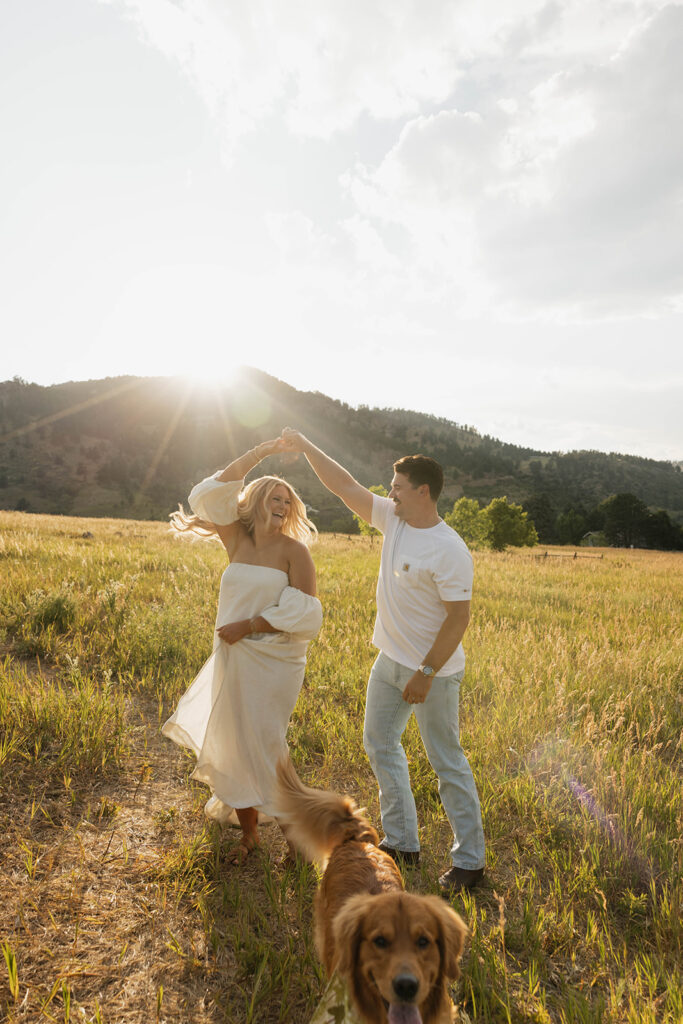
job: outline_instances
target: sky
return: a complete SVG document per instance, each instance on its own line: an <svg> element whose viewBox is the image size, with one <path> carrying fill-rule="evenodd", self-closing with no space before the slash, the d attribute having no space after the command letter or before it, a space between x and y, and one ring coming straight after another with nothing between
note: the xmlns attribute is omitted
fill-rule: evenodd
<svg viewBox="0 0 683 1024"><path fill-rule="evenodd" d="M0 5L0 381L16 376L42 384L123 375L181 375L226 383L237 366L253 365L301 390L318 391L356 406L399 407L433 413L507 441L544 450L592 449L683 460L683 2L636 0L230 0L7 0Z"/></svg>

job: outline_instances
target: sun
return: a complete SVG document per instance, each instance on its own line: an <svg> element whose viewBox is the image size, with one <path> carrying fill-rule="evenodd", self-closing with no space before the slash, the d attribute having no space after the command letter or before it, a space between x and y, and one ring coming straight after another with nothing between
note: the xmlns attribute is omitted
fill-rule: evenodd
<svg viewBox="0 0 683 1024"><path fill-rule="evenodd" d="M245 427L252 429L261 428L271 417L273 405L271 397L246 366L238 366L225 372L207 371L189 371L182 376L187 401L190 395L203 399L215 409L218 415L224 417L229 414L230 418Z"/></svg>
<svg viewBox="0 0 683 1024"><path fill-rule="evenodd" d="M218 369L214 366L194 368L183 375L193 390L205 393L209 395L221 394L228 390L236 388L239 384L242 374L242 367L232 367L225 369Z"/></svg>

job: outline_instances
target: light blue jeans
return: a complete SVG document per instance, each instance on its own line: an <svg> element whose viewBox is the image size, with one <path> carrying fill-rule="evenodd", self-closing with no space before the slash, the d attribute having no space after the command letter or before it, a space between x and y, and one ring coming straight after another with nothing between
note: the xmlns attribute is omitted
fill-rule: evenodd
<svg viewBox="0 0 683 1024"><path fill-rule="evenodd" d="M426 753L439 781L439 795L454 834L451 857L454 865L471 870L483 867L485 862L485 847L479 800L471 769L459 741L459 688L463 673L434 677L430 691L423 704L408 705L402 698L402 692L413 671L380 653L372 668L368 685L363 743L378 784L382 825L388 846L406 852L419 851L417 814L410 783L408 764L401 738L410 716L414 712Z"/></svg>

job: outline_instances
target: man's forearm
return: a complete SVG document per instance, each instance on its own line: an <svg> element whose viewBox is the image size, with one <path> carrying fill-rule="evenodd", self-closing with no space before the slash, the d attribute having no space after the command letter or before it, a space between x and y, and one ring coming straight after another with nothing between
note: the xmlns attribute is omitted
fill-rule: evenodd
<svg viewBox="0 0 683 1024"><path fill-rule="evenodd" d="M431 666L436 675L455 651L462 640L469 621L469 602L458 602L462 607L449 611L430 649L423 658L423 664ZM415 671L406 684L402 694L404 701L410 704L420 704L424 703L432 687L432 677L426 677L421 671Z"/></svg>
<svg viewBox="0 0 683 1024"><path fill-rule="evenodd" d="M373 506L373 494L362 485L344 468L318 448L299 431L286 427L282 433L282 440L286 450L303 453L319 479L330 492L336 495L355 513L367 521L371 519Z"/></svg>
<svg viewBox="0 0 683 1024"><path fill-rule="evenodd" d="M457 649L463 638L469 622L469 607L447 616L442 625L430 649L423 658L423 663L431 666L437 674Z"/></svg>
<svg viewBox="0 0 683 1024"><path fill-rule="evenodd" d="M354 477L338 463L307 439L303 451L309 463L322 483L332 492L343 499L348 490L358 484Z"/></svg>

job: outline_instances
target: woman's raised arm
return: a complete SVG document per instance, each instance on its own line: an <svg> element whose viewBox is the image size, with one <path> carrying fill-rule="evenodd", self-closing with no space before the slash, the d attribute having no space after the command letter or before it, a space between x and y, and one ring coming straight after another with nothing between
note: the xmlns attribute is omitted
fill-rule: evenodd
<svg viewBox="0 0 683 1024"><path fill-rule="evenodd" d="M285 450L285 443L281 437L261 442L229 464L215 479L220 482L230 482L242 480L246 474L268 456Z"/></svg>

